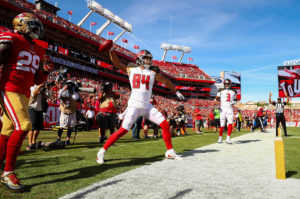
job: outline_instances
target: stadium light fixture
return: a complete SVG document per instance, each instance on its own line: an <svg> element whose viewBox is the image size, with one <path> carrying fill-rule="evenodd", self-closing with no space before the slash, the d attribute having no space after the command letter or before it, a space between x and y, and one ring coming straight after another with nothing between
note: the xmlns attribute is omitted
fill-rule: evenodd
<svg viewBox="0 0 300 199"><path fill-rule="evenodd" d="M119 26L120 27L125 30L125 31L121 31L123 32L115 38L114 41L116 41L127 31L128 32L132 32L133 27L132 26L132 25L118 16L114 14L114 13L100 5L100 4L93 0L86 0L87 4L87 6L90 10L88 14L76 25L81 26L93 12L99 14L107 19L107 20L96 32L97 35L101 35L103 31L107 28L110 23L112 22Z"/></svg>
<svg viewBox="0 0 300 199"><path fill-rule="evenodd" d="M167 51L171 50L180 51L182 52L181 56L178 63L181 63L181 61L185 53L190 53L191 51L191 47L183 46L176 45L174 44L170 44L162 43L160 47L162 49L165 51L163 55L162 60L163 62L165 59L165 57L167 53Z"/></svg>

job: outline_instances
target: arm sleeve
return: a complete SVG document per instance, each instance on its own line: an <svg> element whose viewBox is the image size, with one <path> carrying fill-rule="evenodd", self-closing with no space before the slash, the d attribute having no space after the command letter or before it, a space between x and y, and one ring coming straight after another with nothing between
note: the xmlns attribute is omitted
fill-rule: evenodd
<svg viewBox="0 0 300 199"><path fill-rule="evenodd" d="M31 93L31 97L33 97L33 94L37 87L36 85L32 86L30 88Z"/></svg>
<svg viewBox="0 0 300 199"><path fill-rule="evenodd" d="M61 99L63 97L69 97L69 95L68 91L61 89L60 91L59 89L58 99Z"/></svg>
<svg viewBox="0 0 300 199"><path fill-rule="evenodd" d="M99 108L100 104L99 100L96 100L95 107L96 111L99 112Z"/></svg>
<svg viewBox="0 0 300 199"><path fill-rule="evenodd" d="M0 43L3 43L12 44L14 40L13 37L13 33L9 32L0 32Z"/></svg>
<svg viewBox="0 0 300 199"><path fill-rule="evenodd" d="M72 97L76 102L79 98L79 95L76 91L72 96Z"/></svg>
<svg viewBox="0 0 300 199"><path fill-rule="evenodd" d="M150 69L151 70L155 72L157 74L161 73L160 72L160 71L159 67L155 66L151 66Z"/></svg>

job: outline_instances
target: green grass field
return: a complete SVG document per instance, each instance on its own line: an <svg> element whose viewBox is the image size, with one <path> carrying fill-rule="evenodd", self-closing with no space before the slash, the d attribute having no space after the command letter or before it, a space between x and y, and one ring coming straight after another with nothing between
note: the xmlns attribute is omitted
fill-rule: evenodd
<svg viewBox="0 0 300 199"><path fill-rule="evenodd" d="M106 154L106 161L104 165L98 165L96 162L96 154L101 146L98 142L98 134L95 130L91 132L78 132L74 145L69 146L65 149L55 150L48 150L42 149L27 151L18 157L16 171L22 183L29 188L23 193L13 193L4 187L0 187L0 198L29 198L44 198L57 198L99 181L110 178L114 176L132 169L163 159L166 149L162 138L156 139L142 139L139 141L132 141L130 132L119 140ZM189 135L176 137L172 139L174 148L178 153L182 153L213 143L217 142L218 134L207 132L206 130L204 134L196 134L189 129ZM287 170L293 173L292 177L300 178L299 173L300 173L299 162L299 149L295 145L299 146L299 139L292 139L293 136L285 139L285 144L287 163ZM47 141L56 141L56 132L41 132L38 140ZM249 132L245 131L241 133L233 133L232 137L242 135ZM27 139L22 148L24 151L27 144ZM296 159L295 152L298 156L298 162L292 159ZM295 135L300 135L295 129ZM63 138L66 134L67 133L63 133Z"/></svg>
<svg viewBox="0 0 300 199"><path fill-rule="evenodd" d="M6 187L1 187L0 192L0 198L29 198L41 199L52 198L56 198L75 191L81 188L92 184L98 181L106 179L135 168L163 159L166 150L164 142L162 138L156 139L142 139L139 141L133 141L131 138L131 132L128 133L117 142L106 154L106 161L104 165L98 165L96 162L96 154L101 146L98 142L98 134L95 130L91 132L78 132L74 145L69 146L65 149L55 150L46 150L42 149L27 151L18 157L16 171L22 183L29 188L23 193L13 193L6 189ZM174 148L178 153L182 153L216 142L218 137L217 133L211 133L207 131L203 135L196 134L189 129L188 131L189 135L172 138ZM56 132L41 132L38 140L47 141L56 141ZM27 143L26 139L21 150L25 150ZM244 134L244 133L233 133L233 137ZM67 134L64 132L63 137ZM153 132L150 129L150 134Z"/></svg>
<svg viewBox="0 0 300 199"><path fill-rule="evenodd" d="M300 128L289 128L287 129L289 137L283 137L284 143L285 154L286 166L286 176L300 179Z"/></svg>

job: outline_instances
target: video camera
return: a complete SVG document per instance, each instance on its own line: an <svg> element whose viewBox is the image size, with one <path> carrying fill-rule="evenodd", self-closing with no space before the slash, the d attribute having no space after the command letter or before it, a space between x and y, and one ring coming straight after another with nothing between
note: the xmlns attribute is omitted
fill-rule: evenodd
<svg viewBox="0 0 300 199"><path fill-rule="evenodd" d="M59 73L56 79L57 82L64 83L68 81L68 79L69 69L61 67L58 72L59 72Z"/></svg>
<svg viewBox="0 0 300 199"><path fill-rule="evenodd" d="M113 88L113 84L109 82L107 82L103 84L102 89L104 92L107 92L108 90Z"/></svg>
<svg viewBox="0 0 300 199"><path fill-rule="evenodd" d="M48 87L52 87L55 86L55 82L51 81L50 82L46 81L44 84L44 86Z"/></svg>
<svg viewBox="0 0 300 199"><path fill-rule="evenodd" d="M69 80L65 82L65 86L66 85L68 86L68 90L72 92L74 91L77 92L84 92L95 93L96 91L96 89L94 88L90 88L82 87L82 86L81 82L74 82L71 80Z"/></svg>
<svg viewBox="0 0 300 199"><path fill-rule="evenodd" d="M69 69L61 67L58 72L59 72L58 77L57 75L56 81L62 83L66 85L68 85L68 90L72 92L74 91L76 92L80 92L80 91L84 92L95 93L96 91L96 89L94 88L88 88L82 87L82 86L81 82L75 81L77 82L71 81L73 80L68 80L68 75L70 71Z"/></svg>

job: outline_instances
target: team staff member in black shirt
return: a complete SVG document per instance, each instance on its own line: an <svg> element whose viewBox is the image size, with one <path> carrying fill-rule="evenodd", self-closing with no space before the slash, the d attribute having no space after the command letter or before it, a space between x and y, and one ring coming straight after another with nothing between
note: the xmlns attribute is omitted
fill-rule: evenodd
<svg viewBox="0 0 300 199"><path fill-rule="evenodd" d="M276 108L275 113L276 111L276 136L278 136L278 128L280 123L280 121L283 127L285 136L287 136L286 123L284 113L284 106L289 103L289 98L286 92L285 93L286 98L287 96L287 101L285 102L281 102L281 98L278 97L277 102L271 101L271 98L272 94L270 91L269 96L269 103L275 106Z"/></svg>

